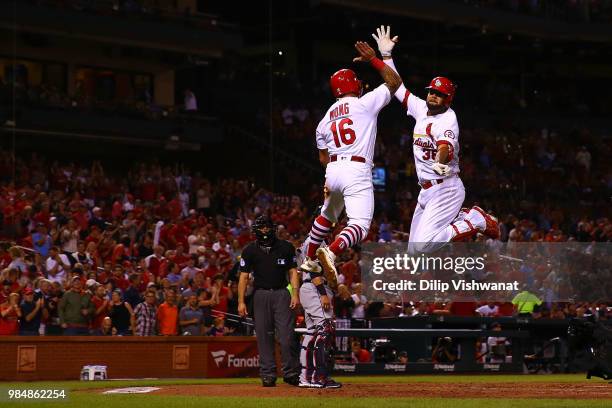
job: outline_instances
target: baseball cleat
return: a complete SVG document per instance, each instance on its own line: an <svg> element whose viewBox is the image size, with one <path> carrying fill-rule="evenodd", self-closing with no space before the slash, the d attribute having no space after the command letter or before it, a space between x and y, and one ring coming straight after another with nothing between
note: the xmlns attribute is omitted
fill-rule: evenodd
<svg viewBox="0 0 612 408"><path fill-rule="evenodd" d="M276 379L272 377L266 377L262 378L262 386L265 387L275 387L276 385Z"/></svg>
<svg viewBox="0 0 612 408"><path fill-rule="evenodd" d="M492 239L499 239L500 235L500 229L499 224L497 218L487 213L481 208L477 206L471 208L478 212L484 217L486 224L484 231L480 231L486 236Z"/></svg>
<svg viewBox="0 0 612 408"><path fill-rule="evenodd" d="M317 261L312 259L308 257L306 257L303 263L300 265L299 270L309 273L319 273L323 270L322 269L320 265Z"/></svg>
<svg viewBox="0 0 612 408"><path fill-rule="evenodd" d="M317 381L316 384L318 384L323 388L334 389L341 388L342 384L330 378L325 378L327 379L322 379Z"/></svg>
<svg viewBox="0 0 612 408"><path fill-rule="evenodd" d="M338 276L335 264L335 260L336 256L328 247L322 247L317 249L316 254L319 261L324 271L324 275L327 280L328 285L332 288L336 288L338 284L337 280Z"/></svg>
<svg viewBox="0 0 612 408"><path fill-rule="evenodd" d="M300 380L298 387L303 388L323 388L324 386L323 384L308 382Z"/></svg>

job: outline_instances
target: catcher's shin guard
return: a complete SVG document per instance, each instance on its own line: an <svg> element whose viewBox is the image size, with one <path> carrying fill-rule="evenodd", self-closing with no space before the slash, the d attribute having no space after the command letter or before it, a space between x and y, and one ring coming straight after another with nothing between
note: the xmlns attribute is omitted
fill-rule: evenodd
<svg viewBox="0 0 612 408"><path fill-rule="evenodd" d="M319 327L317 325L314 336L313 353L315 369L314 375L316 379L328 378L333 368L332 353L331 353L335 338L335 327L333 321L329 319L325 319Z"/></svg>
<svg viewBox="0 0 612 408"><path fill-rule="evenodd" d="M313 335L305 335L302 342L300 355L301 371L300 380L305 383L312 383L315 370L315 365L313 355L314 343L316 339L313 332Z"/></svg>

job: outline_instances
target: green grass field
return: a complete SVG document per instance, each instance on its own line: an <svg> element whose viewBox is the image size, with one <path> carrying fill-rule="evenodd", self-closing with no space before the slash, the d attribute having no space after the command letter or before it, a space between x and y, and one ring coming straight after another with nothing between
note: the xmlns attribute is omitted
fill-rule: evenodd
<svg viewBox="0 0 612 408"><path fill-rule="evenodd" d="M60 382L0 383L0 388L4 394L0 400L0 407L45 407L49 406L70 408L83 407L89 408L108 407L142 408L205 407L260 407L264 408L279 407L321 407L348 408L385 406L384 408L404 407L427 408L498 408L570 408L608 408L612 407L612 400L526 399L518 399L504 400L500 399L426 398L368 398L302 397L264 398L240 397L240 384L259 384L257 379L193 379L189 380L139 380L82 382L76 381ZM441 383L482 383L484 387L488 383L512 382L539 383L545 388L547 382L590 383L598 380L586 380L583 374L578 375L551 375L531 376L511 375L455 376L403 376L381 377L338 377L338 381L345 381L355 384L363 383L410 382ZM192 385L197 384L236 384L236 397L176 396L166 396L139 394L107 395L77 392L80 390L137 386ZM6 393L7 388L63 388L69 390L69 401L53 402L7 402ZM607 382L599 381L603 386Z"/></svg>

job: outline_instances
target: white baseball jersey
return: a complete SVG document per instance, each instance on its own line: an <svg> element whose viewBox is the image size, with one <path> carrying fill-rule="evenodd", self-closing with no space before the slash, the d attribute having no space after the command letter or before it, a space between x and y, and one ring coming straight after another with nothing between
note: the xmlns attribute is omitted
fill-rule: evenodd
<svg viewBox="0 0 612 408"><path fill-rule="evenodd" d="M395 94L407 111L408 115L413 116L416 120L413 136L413 150L418 178L420 182L442 178L432 170L438 146L442 144L448 144L450 148L450 160L451 174L439 182L422 187L412 219L409 238L408 252L412 254L435 251L459 235L473 231L475 227L481 230L485 227L483 217L474 217L475 210L465 213L460 210L465 198L465 189L459 175L459 130L456 116L453 110L449 108L441 114L429 116L426 101L413 95L402 84ZM397 72L392 59L387 59L383 62Z"/></svg>
<svg viewBox="0 0 612 408"><path fill-rule="evenodd" d="M316 131L317 148L321 150L327 149L330 155L336 155L359 156L365 158L368 164L372 164L377 131L377 118L379 111L391 101L391 95L387 86L383 84L359 98L355 97L347 97L339 98L328 110L318 125Z"/></svg>
<svg viewBox="0 0 612 408"><path fill-rule="evenodd" d="M439 175L432 170L432 166L435 162L437 147L441 144L448 144L450 148L451 160L447 165L451 167L451 174L459 174L459 129L455 112L450 108L440 114L428 116L426 101L418 97L403 88L395 94L402 102L403 106L407 109L407 114L415 118L416 122L413 134L413 151L417 176L420 181L439 179Z"/></svg>

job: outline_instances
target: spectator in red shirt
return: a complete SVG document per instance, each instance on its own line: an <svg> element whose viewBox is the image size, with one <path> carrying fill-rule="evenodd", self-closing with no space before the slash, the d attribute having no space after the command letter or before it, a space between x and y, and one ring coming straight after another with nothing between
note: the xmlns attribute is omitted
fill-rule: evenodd
<svg viewBox="0 0 612 408"><path fill-rule="evenodd" d="M219 265L219 260L216 254L217 253L212 253L209 258L208 261L208 266L204 269L204 274L206 278L213 278L218 274L221 272Z"/></svg>
<svg viewBox="0 0 612 408"><path fill-rule="evenodd" d="M163 255L165 250L163 246L157 245L154 249L154 253L151 255L145 258L145 263L148 270L150 272L157 278L160 274L160 269L161 265L164 261L166 259Z"/></svg>
<svg viewBox="0 0 612 408"><path fill-rule="evenodd" d="M92 320L90 324L90 329L94 332L102 328L103 320L107 317L110 304L110 300L107 298L106 293L107 293L106 288L102 284L96 283L93 290L94 296L91 298L95 308L94 313Z"/></svg>
<svg viewBox="0 0 612 408"><path fill-rule="evenodd" d="M113 268L113 273L109 280L115 289L120 289L123 293L129 286L129 282L124 272L124 268L120 265L115 265Z"/></svg>
<svg viewBox="0 0 612 408"><path fill-rule="evenodd" d="M451 315L456 316L461 316L470 317L476 315L475 311L478 305L477 302L469 301L452 301L449 310Z"/></svg>
<svg viewBox="0 0 612 408"><path fill-rule="evenodd" d="M2 304L8 300L9 296L12 291L11 290L12 283L10 280L6 279L2 281L2 288L0 292L0 304Z"/></svg>
<svg viewBox="0 0 612 408"><path fill-rule="evenodd" d="M168 289L166 292L166 300L158 308L156 314L159 334L166 336L173 336L177 335L178 325L178 317L179 313L177 305L175 304L176 300L176 293L174 289Z"/></svg>
<svg viewBox="0 0 612 408"><path fill-rule="evenodd" d="M188 228L192 232L194 228L198 228L199 222L199 217L197 213L194 209L190 209L192 210L189 210L189 216L182 221L186 228Z"/></svg>
<svg viewBox="0 0 612 408"><path fill-rule="evenodd" d="M117 200L113 203L111 215L113 219L116 219L120 218L123 213L123 207L119 200Z"/></svg>
<svg viewBox="0 0 612 408"><path fill-rule="evenodd" d="M141 188L141 197L143 201L148 202L153 201L157 195L158 191L157 184L152 181L154 180L150 177L148 177L142 181L140 186Z"/></svg>
<svg viewBox="0 0 612 408"><path fill-rule="evenodd" d="M182 206L179 194L176 194L176 195L168 204L171 219L175 220L179 219L182 213Z"/></svg>
<svg viewBox="0 0 612 408"><path fill-rule="evenodd" d="M122 235L121 238L120 243L114 246L111 257L111 261L114 266L117 263L121 263L132 258L132 250L131 243L130 239L128 235Z"/></svg>
<svg viewBox="0 0 612 408"><path fill-rule="evenodd" d="M79 230L83 231L87 229L89 225L89 219L87 207L84 203L82 204L81 204L77 211L75 211L72 215L72 217L77 224Z"/></svg>
<svg viewBox="0 0 612 408"><path fill-rule="evenodd" d="M35 214L33 218L34 222L38 223L42 223L46 225L47 226L49 226L50 218L50 211L49 202L44 202L41 207L41 210L37 213Z"/></svg>
<svg viewBox="0 0 612 408"><path fill-rule="evenodd" d="M85 238L85 242L88 244L93 242L97 245L102 239L102 235L101 230L98 226L94 225L93 225L90 230L90 231L89 235Z"/></svg>
<svg viewBox="0 0 612 408"><path fill-rule="evenodd" d="M306 217L302 210L300 201L298 197L294 196L292 199L292 207L289 213L286 218L287 224L287 231L292 235L298 233L304 218Z"/></svg>
<svg viewBox="0 0 612 408"><path fill-rule="evenodd" d="M371 355L369 351L361 347L360 341L354 340L351 344L351 358L353 363L371 363Z"/></svg>
<svg viewBox="0 0 612 408"><path fill-rule="evenodd" d="M343 276L345 281L341 282L348 287L352 287L353 282L354 282L359 270L358 266L359 254L351 249L350 251L352 255L350 260L344 263L340 268L340 272Z"/></svg>
<svg viewBox="0 0 612 408"><path fill-rule="evenodd" d="M510 317L514 315L514 305L509 300L508 302L504 302L499 304L499 310L498 315L501 316Z"/></svg>
<svg viewBox="0 0 612 408"><path fill-rule="evenodd" d="M97 275L96 281L102 284L106 284L108 282L112 275L112 265L110 261L105 261L107 262L104 262L102 270L98 270Z"/></svg>
<svg viewBox="0 0 612 408"><path fill-rule="evenodd" d="M191 258L187 252L186 254L184 250L185 246L181 243L179 242L176 247L176 249L174 255L169 259L178 265L180 269L181 269L185 268L188 264Z"/></svg>
<svg viewBox="0 0 612 408"><path fill-rule="evenodd" d="M21 309L19 305L19 299L20 297L18 293L11 293L3 304L0 304L0 335L17 335L19 330L19 321L22 317Z"/></svg>
<svg viewBox="0 0 612 408"><path fill-rule="evenodd" d="M174 225L172 221L163 224L160 229L159 234L159 242L166 250L170 250L176 248L176 242L174 241L174 237L169 234L170 230L172 229ZM156 218L160 217L156 214Z"/></svg>
<svg viewBox="0 0 612 408"><path fill-rule="evenodd" d="M14 232L15 214L15 210L13 202L14 202L11 197L2 209L4 226L5 230Z"/></svg>
<svg viewBox="0 0 612 408"><path fill-rule="evenodd" d="M175 225L170 229L169 234L173 239L175 243L175 247L178 247L179 243L182 244L184 252L188 252L189 245L188 242L188 237L191 231L188 227L181 222L173 224Z"/></svg>
<svg viewBox="0 0 612 408"><path fill-rule="evenodd" d="M155 283L155 277L147 270L143 267L144 262L145 261L141 260L139 265L136 266L135 271L140 277L140 283L138 287L140 293L144 293L151 282Z"/></svg>
<svg viewBox="0 0 612 408"><path fill-rule="evenodd" d="M240 234L237 238L238 244L239 242L240 247L244 247L247 244L252 241L252 237L250 232L248 228L244 228L240 233Z"/></svg>
<svg viewBox="0 0 612 408"><path fill-rule="evenodd" d="M216 304L215 309L223 313L224 314L228 312L228 300L232 299L233 295L227 286L224 285L224 278L222 274L218 274L214 276L213 285L213 296L215 300Z"/></svg>

